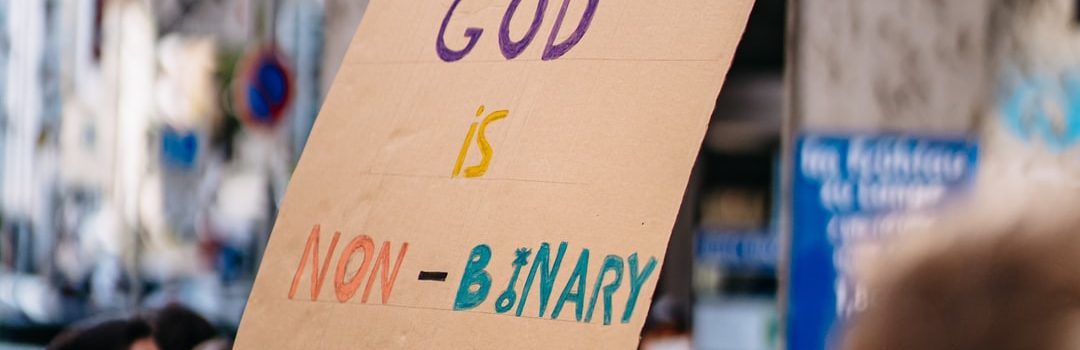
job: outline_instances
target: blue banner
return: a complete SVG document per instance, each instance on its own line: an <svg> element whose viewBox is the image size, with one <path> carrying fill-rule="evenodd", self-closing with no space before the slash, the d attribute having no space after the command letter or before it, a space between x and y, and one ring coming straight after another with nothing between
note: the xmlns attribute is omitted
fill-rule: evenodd
<svg viewBox="0 0 1080 350"><path fill-rule="evenodd" d="M978 147L974 140L892 135L862 135L848 136L804 135L797 141L794 162L792 221L787 309L787 345L790 350L835 349L845 320L865 306L866 294L851 271L858 261L855 257L873 253L883 238L931 225L935 218L930 211L966 190L973 181L977 162Z"/></svg>
<svg viewBox="0 0 1080 350"><path fill-rule="evenodd" d="M726 268L747 271L758 271L762 273L771 274L775 272L779 249L778 243L775 235L770 232L752 231L702 230L698 232L695 247L695 257L698 263L716 264Z"/></svg>

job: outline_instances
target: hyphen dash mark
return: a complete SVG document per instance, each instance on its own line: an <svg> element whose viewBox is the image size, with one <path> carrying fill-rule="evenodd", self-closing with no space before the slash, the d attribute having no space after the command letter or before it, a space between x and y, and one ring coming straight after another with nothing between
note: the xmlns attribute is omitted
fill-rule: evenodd
<svg viewBox="0 0 1080 350"><path fill-rule="evenodd" d="M418 276L418 280L425 281L432 281L445 282L448 276L448 272L439 272L425 271L421 271Z"/></svg>

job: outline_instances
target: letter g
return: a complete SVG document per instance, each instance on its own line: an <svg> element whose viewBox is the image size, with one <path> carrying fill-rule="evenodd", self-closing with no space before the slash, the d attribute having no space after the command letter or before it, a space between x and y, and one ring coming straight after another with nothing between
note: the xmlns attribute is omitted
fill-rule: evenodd
<svg viewBox="0 0 1080 350"><path fill-rule="evenodd" d="M447 47L444 39L446 30L452 16L457 6L460 4L461 0L454 0L442 22L438 35L436 46L437 53L441 59L447 62L453 62L461 59L471 51L481 36L484 29L472 27L466 29L464 35L469 41L463 50L453 50Z"/></svg>

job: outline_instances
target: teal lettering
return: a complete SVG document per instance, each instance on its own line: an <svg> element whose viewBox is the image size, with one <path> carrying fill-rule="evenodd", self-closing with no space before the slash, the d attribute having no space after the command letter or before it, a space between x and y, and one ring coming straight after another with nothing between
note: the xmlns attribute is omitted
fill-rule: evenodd
<svg viewBox="0 0 1080 350"><path fill-rule="evenodd" d="M517 296L514 289L522 267L528 263L528 258L532 251L525 248L519 248L515 253L516 258L513 263L514 271L506 289L498 298L496 304L496 313L504 313L510 310L514 304Z"/></svg>
<svg viewBox="0 0 1080 350"><path fill-rule="evenodd" d="M474 308L480 305L486 298L489 292L492 281L491 275L485 269L491 258L491 248L487 245L482 244L477 246L472 250L464 271L454 303L454 310L465 310Z"/></svg>
<svg viewBox="0 0 1080 350"><path fill-rule="evenodd" d="M587 249L583 249L576 266L565 287L553 311L551 318L557 320L566 301L571 301L575 303L575 318L578 322L582 320L582 313L584 305L584 298L586 287L586 281L588 269L588 263L590 251ZM570 292L574 286L577 281L577 287L575 292Z"/></svg>
<svg viewBox="0 0 1080 350"><path fill-rule="evenodd" d="M645 282L654 270L656 266L657 262L654 257L650 257L648 262L640 272L638 272L638 257L636 252L628 258L629 265L630 283L631 288L627 303L621 322L624 323L629 323L635 307L637 299Z"/></svg>
<svg viewBox="0 0 1080 350"><path fill-rule="evenodd" d="M553 265L549 269L550 251L550 245L543 242L535 257L528 277L524 285L519 304L516 312L516 316L521 316L534 279L539 269L541 275L540 280L540 296L539 317L544 317L547 304L559 269L567 247L567 242L562 242L559 246L557 254ZM543 267L539 266L542 262Z"/></svg>
<svg viewBox="0 0 1080 350"><path fill-rule="evenodd" d="M608 255L605 259L600 272L597 277L591 299L585 319L586 324L591 322L603 280L606 273L610 271L614 273L615 279L607 285L603 287L604 293L604 304L603 325L611 325L612 303L612 296L619 288L622 280L624 263L621 257L614 255Z"/></svg>

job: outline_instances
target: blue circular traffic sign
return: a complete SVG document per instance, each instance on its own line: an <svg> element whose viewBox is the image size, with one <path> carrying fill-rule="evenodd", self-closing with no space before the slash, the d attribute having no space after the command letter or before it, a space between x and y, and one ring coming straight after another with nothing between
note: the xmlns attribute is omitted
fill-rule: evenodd
<svg viewBox="0 0 1080 350"><path fill-rule="evenodd" d="M240 71L237 81L236 100L241 120L248 124L253 126L270 128L276 126L282 118L291 101L293 85L291 71L280 54L275 50L271 48L257 51L249 57Z"/></svg>

